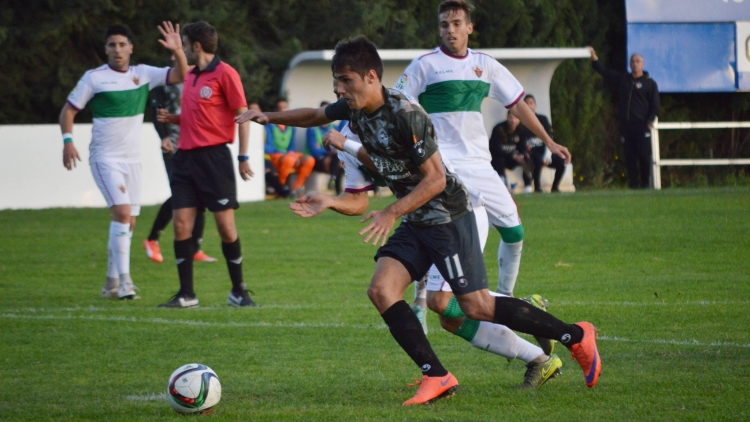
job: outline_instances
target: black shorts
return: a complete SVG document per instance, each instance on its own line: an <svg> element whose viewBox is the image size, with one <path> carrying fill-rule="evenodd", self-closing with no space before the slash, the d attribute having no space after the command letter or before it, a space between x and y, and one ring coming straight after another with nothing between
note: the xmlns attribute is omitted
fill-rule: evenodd
<svg viewBox="0 0 750 422"><path fill-rule="evenodd" d="M188 150L179 150L175 153L172 163L172 175L170 184L172 192L173 209L188 208L207 208L212 212L239 208L236 191L236 183L232 155L226 144Z"/></svg>
<svg viewBox="0 0 750 422"><path fill-rule="evenodd" d="M473 211L456 220L446 224L431 226L419 226L407 223L402 223L384 246L379 249L375 257L376 262L380 257L388 257L399 260L409 272L413 280L419 280L426 274L433 262L443 277L450 285L455 295L458 296L488 288L487 277L474 214Z"/></svg>

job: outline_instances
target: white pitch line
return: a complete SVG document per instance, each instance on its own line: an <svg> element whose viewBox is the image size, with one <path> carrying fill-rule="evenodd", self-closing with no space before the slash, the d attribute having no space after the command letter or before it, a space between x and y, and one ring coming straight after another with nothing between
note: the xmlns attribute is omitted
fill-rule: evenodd
<svg viewBox="0 0 750 422"><path fill-rule="evenodd" d="M661 339L643 340L631 339L615 336L598 336L597 341L601 340L618 342L637 343L662 344L669 345L688 346L711 347L723 347L746 348L750 348L750 343L743 344L739 343L718 341L708 343L695 340L667 340Z"/></svg>
<svg viewBox="0 0 750 422"><path fill-rule="evenodd" d="M349 325L341 323L318 323L274 322L272 323L260 321L256 322L215 322L188 320L173 320L162 318L144 318L121 316L77 315L25 315L10 313L2 313L0 318L11 319L67 320L79 320L102 321L143 323L177 325L217 327L240 328L266 327L289 328L338 328L369 329L373 328L380 329L387 329L386 325L381 323L376 325L362 324L355 324Z"/></svg>
<svg viewBox="0 0 750 422"><path fill-rule="evenodd" d="M166 393L149 393L144 395L128 395L124 396L125 399L131 401L139 401L137 402L144 401L166 401L167 397Z"/></svg>
<svg viewBox="0 0 750 422"><path fill-rule="evenodd" d="M250 328L266 328L270 327L279 328L291 328L356 329L360 330L373 329L387 329L386 324L354 324L332 323L289 323L277 322L273 323L263 322L213 322L189 320L173 320L162 318L145 318L118 316L80 315L24 315L12 313L2 313L0 318L9 319L56 320L79 320L125 322L192 326L199 327ZM709 342L693 340L655 339L632 339L616 336L608 336L602 335L597 338L598 340L618 342L656 344L682 346L742 348L750 349L750 343L740 343L717 341Z"/></svg>
<svg viewBox="0 0 750 422"><path fill-rule="evenodd" d="M636 307L694 306L750 306L750 301L699 301L671 302L662 300L641 302L621 301L559 301L549 300L551 306L611 306ZM30 313L81 312L101 312L132 311L143 312L144 308L140 307L124 306L103 307L99 306L90 306L86 307L42 308L29 307L25 308L5 309L6 313ZM252 309L252 312L273 309L289 310L300 309L357 308L372 308L371 303L354 303L326 305L318 304L267 304ZM201 306L187 310L189 312L216 310L234 310L225 304L217 305Z"/></svg>

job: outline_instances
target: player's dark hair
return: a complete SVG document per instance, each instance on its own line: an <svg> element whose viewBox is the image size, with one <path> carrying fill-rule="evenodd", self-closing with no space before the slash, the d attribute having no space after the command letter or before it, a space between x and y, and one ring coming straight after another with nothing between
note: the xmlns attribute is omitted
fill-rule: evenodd
<svg viewBox="0 0 750 422"><path fill-rule="evenodd" d="M374 70L381 81L383 73L383 64L377 50L377 47L362 34L353 38L346 39L339 42L335 48L335 53L332 59L331 68L333 72L342 72L348 70L355 72L364 78L369 70Z"/></svg>
<svg viewBox="0 0 750 422"><path fill-rule="evenodd" d="M186 36L191 45L196 42L200 43L203 51L209 54L215 54L218 43L218 34L215 27L204 21L198 21L200 22L191 23L183 27L182 31L182 35Z"/></svg>
<svg viewBox="0 0 750 422"><path fill-rule="evenodd" d="M438 15L440 15L447 11L450 14L454 13L460 10L464 10L467 22L471 22L471 13L474 9L474 6L470 3L464 0L446 0L441 3L438 8Z"/></svg>
<svg viewBox="0 0 750 422"><path fill-rule="evenodd" d="M133 35L129 28L123 25L117 24L114 25L110 25L106 30L104 34L104 40L106 44L110 36L117 35L121 35L126 37L131 44L133 43Z"/></svg>
<svg viewBox="0 0 750 422"><path fill-rule="evenodd" d="M527 94L526 96L525 94L524 101L530 98L534 100L535 101L536 101L534 96L531 94Z"/></svg>

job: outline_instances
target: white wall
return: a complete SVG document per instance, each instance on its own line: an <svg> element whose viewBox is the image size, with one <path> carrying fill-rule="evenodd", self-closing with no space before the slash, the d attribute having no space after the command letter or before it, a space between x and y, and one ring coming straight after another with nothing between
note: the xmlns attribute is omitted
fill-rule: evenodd
<svg viewBox="0 0 750 422"><path fill-rule="evenodd" d="M59 125L0 125L0 209L33 209L57 207L106 207L106 202L92 178L88 162L89 154L88 149L91 139L91 124L76 124L73 132L76 146L83 161L71 171L66 170L61 162L63 145ZM160 149L160 139L151 123L144 123L141 128L141 139L143 175L142 205L153 205L161 203L171 195ZM265 195L262 131L262 127L252 123L249 146L250 164L256 175L250 182L243 182L235 170L238 183L238 200L242 202L263 200ZM238 155L238 141L230 146L233 156ZM234 163L236 171L237 163L235 158Z"/></svg>

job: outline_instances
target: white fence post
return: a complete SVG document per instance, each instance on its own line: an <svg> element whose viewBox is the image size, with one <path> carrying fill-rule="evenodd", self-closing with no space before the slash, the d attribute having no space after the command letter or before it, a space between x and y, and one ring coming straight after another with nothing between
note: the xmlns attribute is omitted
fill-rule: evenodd
<svg viewBox="0 0 750 422"><path fill-rule="evenodd" d="M654 120L651 130L651 138L652 160L652 181L653 189L657 190L661 190L660 159L658 121L658 116Z"/></svg>

